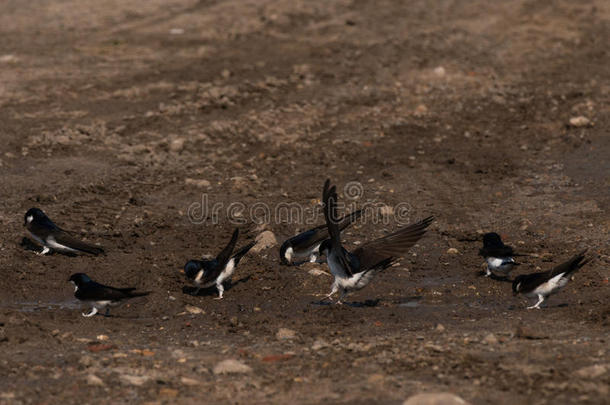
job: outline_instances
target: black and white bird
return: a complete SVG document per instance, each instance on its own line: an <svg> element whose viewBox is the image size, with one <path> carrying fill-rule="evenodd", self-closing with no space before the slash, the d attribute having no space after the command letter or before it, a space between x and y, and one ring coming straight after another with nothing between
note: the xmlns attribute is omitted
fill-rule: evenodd
<svg viewBox="0 0 610 405"><path fill-rule="evenodd" d="M515 296L520 293L530 298L538 298L537 304L526 308L528 309L540 309L540 305L550 296L558 292L566 285L573 274L590 261L590 259L585 259L586 249L567 261L546 272L528 274L517 276L513 282L512 287Z"/></svg>
<svg viewBox="0 0 610 405"><path fill-rule="evenodd" d="M514 260L514 256L518 256L514 252L512 247L504 244L497 233L491 232L493 233L486 233L483 237L483 247L479 251L479 255L484 257L487 265L485 277L486 275L488 277L494 275L501 277L507 277L512 269L520 264Z"/></svg>
<svg viewBox="0 0 610 405"><path fill-rule="evenodd" d="M74 297L79 300L91 304L92 308L90 312L81 314L86 317L90 317L98 313L99 310L105 309L104 316L109 316L109 312L110 306L114 306L118 305L123 301L132 298L146 296L150 292L139 292L133 291L137 288L116 288L100 284L94 281L84 273L76 273L71 275L68 281L72 282L75 287Z"/></svg>
<svg viewBox="0 0 610 405"><path fill-rule="evenodd" d="M309 262L317 262L319 255L319 248L322 242L329 238L327 225L324 224L298 234L286 240L280 247L280 259L282 264L287 265L297 265ZM338 227L341 232L358 219L362 213L361 209L344 216L338 222Z"/></svg>
<svg viewBox="0 0 610 405"><path fill-rule="evenodd" d="M197 295L201 288L207 288L215 285L219 294L218 299L222 299L224 291L223 282L229 279L234 272L236 267L241 259L255 244L255 242L250 243L239 250L236 253L232 254L236 244L240 231L236 228L228 244L218 255L215 259L209 260L189 260L184 267L184 272L187 278L192 281L197 288L193 295Z"/></svg>
<svg viewBox="0 0 610 405"><path fill-rule="evenodd" d="M24 225L28 234L35 240L35 242L41 245L43 250L37 254L45 255L51 251L56 251L69 254L86 253L97 255L104 252L103 248L86 243L72 236L70 232L59 227L52 221L47 216L43 211L38 208L31 208L26 213L24 217Z"/></svg>
<svg viewBox="0 0 610 405"><path fill-rule="evenodd" d="M325 297L332 301L332 295L341 290L341 295L336 303L341 303L342 298L349 292L363 288L369 283L376 272L388 268L405 255L408 249L414 245L424 235L427 227L435 220L432 216L387 235L364 244L352 252L348 251L342 246L336 212L337 196L335 186L331 187L328 179L324 185L323 197L325 218L331 239L324 240L319 249L321 254L326 255L326 260L334 279L331 292Z"/></svg>

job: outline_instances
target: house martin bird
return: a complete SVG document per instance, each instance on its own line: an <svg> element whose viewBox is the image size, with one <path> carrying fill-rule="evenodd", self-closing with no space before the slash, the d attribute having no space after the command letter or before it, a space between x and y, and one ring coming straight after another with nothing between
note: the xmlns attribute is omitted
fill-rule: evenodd
<svg viewBox="0 0 610 405"><path fill-rule="evenodd" d="M514 253L512 247L504 244L498 234L493 232L491 233L486 233L483 237L483 247L479 251L479 255L484 257L487 265L485 277L486 275L488 277L494 275L501 277L507 277L514 266L517 266L521 264L514 260L514 256L521 256Z"/></svg>
<svg viewBox="0 0 610 405"><path fill-rule="evenodd" d="M282 264L287 265L299 265L308 262L318 262L318 257L320 244L329 237L327 225L323 224L314 228L310 229L288 239L280 246L280 259ZM338 226L340 231L344 230L361 216L363 210L359 210L346 215L340 219ZM295 259L303 259L300 261L292 261Z"/></svg>
<svg viewBox="0 0 610 405"><path fill-rule="evenodd" d="M252 242L239 250L236 253L232 254L238 238L239 233L239 229L236 228L228 244L218 255L215 259L209 260L189 260L184 267L184 272L189 280L190 279L197 288L193 295L198 295L200 288L207 288L215 285L218 291L219 295L218 299L222 299L224 291L223 282L231 277L234 272L236 267L241 259L256 243Z"/></svg>
<svg viewBox="0 0 610 405"><path fill-rule="evenodd" d="M512 287L515 296L520 293L530 298L538 298L538 302L534 305L526 308L529 309L540 309L540 305L550 296L558 292L566 285L573 274L590 261L590 259L585 259L586 249L567 261L546 272L528 274L517 276L513 282Z"/></svg>
<svg viewBox="0 0 610 405"><path fill-rule="evenodd" d="M100 284L94 281L83 273L76 273L71 275L68 281L72 282L75 287L75 291L74 295L77 299L91 304L92 308L90 312L81 314L86 317L90 317L96 314L100 310L105 308L105 312L104 316L109 316L109 312L110 306L116 306L122 301L128 299L148 295L150 292L134 292L135 288L116 288Z"/></svg>
<svg viewBox="0 0 610 405"><path fill-rule="evenodd" d="M341 303L342 298L349 292L360 289L368 284L376 272L385 269L393 264L406 254L407 250L414 245L424 234L434 219L432 216L380 238L366 243L352 252L348 251L342 247L336 212L337 196L335 186L331 187L328 179L324 185L323 197L325 218L330 236L330 239L323 241L319 248L320 254L326 255L326 260L334 279L331 292L325 297L332 301L332 295L341 290L341 295L336 303Z"/></svg>
<svg viewBox="0 0 610 405"><path fill-rule="evenodd" d="M24 225L28 234L39 244L44 248L39 254L44 255L48 253L52 250L70 254L85 253L96 255L103 253L105 251L101 247L88 244L75 238L70 232L62 229L49 219L43 211L37 208L31 208L26 213L24 217Z"/></svg>

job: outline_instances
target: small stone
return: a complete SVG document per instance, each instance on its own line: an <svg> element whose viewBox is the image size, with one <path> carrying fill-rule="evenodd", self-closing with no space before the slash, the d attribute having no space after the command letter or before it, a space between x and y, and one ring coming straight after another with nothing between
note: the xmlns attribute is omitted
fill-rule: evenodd
<svg viewBox="0 0 610 405"><path fill-rule="evenodd" d="M104 384L103 380L94 374L88 374L86 378L86 381L88 385L99 386L103 386Z"/></svg>
<svg viewBox="0 0 610 405"><path fill-rule="evenodd" d="M367 382L373 384L377 384L383 382L385 379L385 375L377 373L373 374L372 374L367 378Z"/></svg>
<svg viewBox="0 0 610 405"><path fill-rule="evenodd" d="M329 345L326 341L322 340L316 340L312 346L312 350L316 351L320 350L329 346Z"/></svg>
<svg viewBox="0 0 610 405"><path fill-rule="evenodd" d="M198 187L205 188L203 187L208 187L212 184L207 180L203 179L198 179L186 178L185 180L185 184L188 185L192 185Z"/></svg>
<svg viewBox="0 0 610 405"><path fill-rule="evenodd" d="M381 216L385 218L390 217L394 215L394 207L387 205L383 205L385 206L380 207L379 212L381 215Z"/></svg>
<svg viewBox="0 0 610 405"><path fill-rule="evenodd" d="M175 398L178 394L178 390L166 387L164 387L159 390L159 396L169 398Z"/></svg>
<svg viewBox="0 0 610 405"><path fill-rule="evenodd" d="M447 250L447 254L449 254L454 255L459 253L459 251L455 248L450 248Z"/></svg>
<svg viewBox="0 0 610 405"><path fill-rule="evenodd" d="M576 127L584 127L590 125L590 121L587 117L581 116L576 116L578 117L574 117L570 118L569 122L571 126Z"/></svg>
<svg viewBox="0 0 610 405"><path fill-rule="evenodd" d="M435 330L438 332L443 332L445 331L445 327L441 324L440 323L436 325Z"/></svg>
<svg viewBox="0 0 610 405"><path fill-rule="evenodd" d="M169 147L170 151L177 153L183 150L185 141L183 138L177 138L173 140L170 143Z"/></svg>
<svg viewBox="0 0 610 405"><path fill-rule="evenodd" d="M420 116L424 115L428 112L428 108L423 104L421 104L417 106L414 112L415 117L416 116Z"/></svg>
<svg viewBox="0 0 610 405"><path fill-rule="evenodd" d="M262 250L270 248L277 245L277 241L276 237L274 233L270 231L264 231L257 236L255 240L256 242L255 246L251 250L255 253L261 252Z"/></svg>
<svg viewBox="0 0 610 405"><path fill-rule="evenodd" d="M192 314L205 314L205 312L202 308L190 305L186 305L185 308L186 311Z"/></svg>
<svg viewBox="0 0 610 405"><path fill-rule="evenodd" d="M55 330L51 331L51 336L55 337L55 336L59 335L60 331L59 329L53 329Z"/></svg>
<svg viewBox="0 0 610 405"><path fill-rule="evenodd" d="M181 28L171 28L169 31L170 35L180 35L184 34L185 30Z"/></svg>
<svg viewBox="0 0 610 405"><path fill-rule="evenodd" d="M594 365L582 368L576 371L575 375L582 378L588 378L592 379L597 378L605 374L608 370L608 365L597 364L599 365Z"/></svg>
<svg viewBox="0 0 610 405"><path fill-rule="evenodd" d="M143 376L131 375L123 374L119 376L119 378L121 382L129 385L140 386L144 384L149 380L149 376Z"/></svg>
<svg viewBox="0 0 610 405"><path fill-rule="evenodd" d="M233 359L228 359L220 362L214 367L213 372L215 375L222 374L229 374L248 373L252 371L251 367L237 360Z"/></svg>
<svg viewBox="0 0 610 405"><path fill-rule="evenodd" d="M79 364L83 365L85 367L89 367L91 366L93 362L93 358L90 356L86 355L82 355L79 360Z"/></svg>
<svg viewBox="0 0 610 405"><path fill-rule="evenodd" d="M434 74L439 77L444 77L446 73L445 68L441 66L434 68Z"/></svg>
<svg viewBox="0 0 610 405"><path fill-rule="evenodd" d="M290 329L284 328L280 328L276 334L276 338L279 340L285 340L294 339L296 336L296 332Z"/></svg>
<svg viewBox="0 0 610 405"><path fill-rule="evenodd" d="M180 380L183 385L192 386L200 385L202 383L198 380L186 377L181 377L181 379Z"/></svg>
<svg viewBox="0 0 610 405"><path fill-rule="evenodd" d="M319 269L312 269L308 271L308 274L315 276L325 275L330 276L331 276L329 273L323 270Z"/></svg>
<svg viewBox="0 0 610 405"><path fill-rule="evenodd" d="M404 401L403 405L468 405L469 403L461 398L453 394L449 393L426 393L422 394L417 394L411 397Z"/></svg>
<svg viewBox="0 0 610 405"><path fill-rule="evenodd" d="M228 79L232 75L231 71L227 69L223 69L221 73L221 75L224 79Z"/></svg>
<svg viewBox="0 0 610 405"><path fill-rule="evenodd" d="M497 338L493 333L489 333L489 334L485 336L485 337L482 341L483 344L492 345L494 345L498 343L498 339Z"/></svg>
<svg viewBox="0 0 610 405"><path fill-rule="evenodd" d="M99 335L95 338L99 341L105 341L109 339L110 338L106 335L100 334L102 335Z"/></svg>

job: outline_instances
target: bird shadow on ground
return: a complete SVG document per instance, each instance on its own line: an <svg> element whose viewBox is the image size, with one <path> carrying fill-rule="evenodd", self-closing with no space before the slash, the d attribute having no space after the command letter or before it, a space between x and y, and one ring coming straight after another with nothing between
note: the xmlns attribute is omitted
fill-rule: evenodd
<svg viewBox="0 0 610 405"><path fill-rule="evenodd" d="M197 287L189 286L185 286L182 288L182 292L189 295L196 296L218 296L218 291L215 284L211 286L205 288L201 288L196 295ZM250 280L251 276L249 275L240 279L235 282L227 282L223 283L225 293L229 291L234 287L242 283L244 283Z"/></svg>
<svg viewBox="0 0 610 405"><path fill-rule="evenodd" d="M310 302L312 305L323 306L339 306L344 305L350 307L358 308L369 307L375 307L379 304L381 300L379 299L372 300L368 299L364 301L358 302L355 301L353 302L342 301L342 304L339 304L335 301L330 301L326 299L325 300L315 301Z"/></svg>

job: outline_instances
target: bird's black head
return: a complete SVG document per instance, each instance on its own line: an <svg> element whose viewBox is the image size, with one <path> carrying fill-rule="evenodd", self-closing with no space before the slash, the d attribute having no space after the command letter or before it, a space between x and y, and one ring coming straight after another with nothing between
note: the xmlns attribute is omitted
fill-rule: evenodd
<svg viewBox="0 0 610 405"><path fill-rule="evenodd" d="M521 276L517 276L514 280L512 286L513 295L516 295L521 292L522 282L524 281L525 277L524 275L519 275Z"/></svg>
<svg viewBox="0 0 610 405"><path fill-rule="evenodd" d="M82 273L76 273L71 275L68 281L70 281L74 283L74 284L78 286L85 283L91 282L91 280L86 274Z"/></svg>
<svg viewBox="0 0 610 405"><path fill-rule="evenodd" d="M320 245L319 250L319 254L320 256L324 255L328 256L329 251L330 253L331 244L331 240L329 239L325 239Z"/></svg>
<svg viewBox="0 0 610 405"><path fill-rule="evenodd" d="M194 260L190 260L185 264L184 268L184 272L187 278L191 279L195 279L198 273L201 269L202 267L199 261Z"/></svg>
<svg viewBox="0 0 610 405"><path fill-rule="evenodd" d="M25 227L28 223L35 222L44 222L48 220L48 218L44 212L41 209L37 208L30 208L26 213L24 216L24 225Z"/></svg>
<svg viewBox="0 0 610 405"><path fill-rule="evenodd" d="M493 233L486 233L483 237L483 244L485 248L499 248L504 246L500 236L496 233L492 232Z"/></svg>

